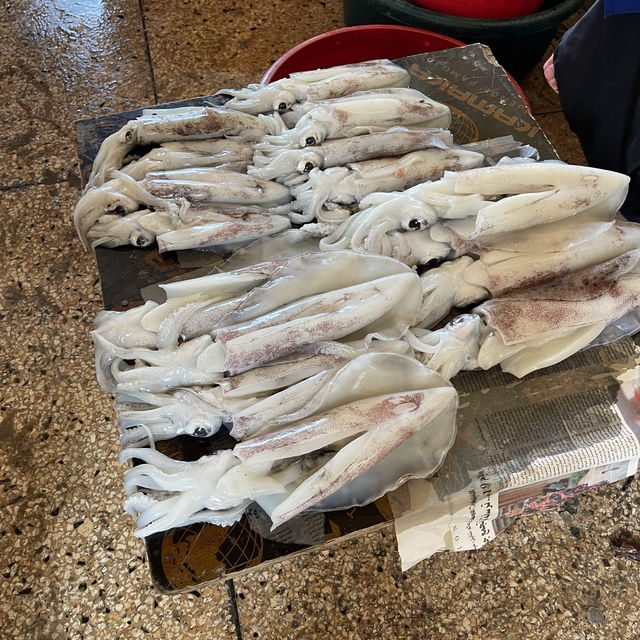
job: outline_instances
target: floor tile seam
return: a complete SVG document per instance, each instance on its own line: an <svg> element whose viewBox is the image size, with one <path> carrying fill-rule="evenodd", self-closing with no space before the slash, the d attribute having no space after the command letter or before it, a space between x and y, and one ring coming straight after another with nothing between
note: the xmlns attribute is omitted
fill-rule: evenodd
<svg viewBox="0 0 640 640"><path fill-rule="evenodd" d="M17 183L6 185L0 185L0 192L11 192L38 186L45 186L58 185L72 182L70 178L62 178L55 181L37 181L22 183Z"/></svg>
<svg viewBox="0 0 640 640"><path fill-rule="evenodd" d="M138 0L143 36L144 37L146 54L149 67L151 81L155 104L159 104L158 95L155 79L155 76L153 66L145 17L144 13L143 0Z"/></svg>
<svg viewBox="0 0 640 640"><path fill-rule="evenodd" d="M233 579L229 579L224 582L229 596L229 609L231 618L236 630L236 640L243 640L242 631L239 614L236 597L235 585L234 584Z"/></svg>

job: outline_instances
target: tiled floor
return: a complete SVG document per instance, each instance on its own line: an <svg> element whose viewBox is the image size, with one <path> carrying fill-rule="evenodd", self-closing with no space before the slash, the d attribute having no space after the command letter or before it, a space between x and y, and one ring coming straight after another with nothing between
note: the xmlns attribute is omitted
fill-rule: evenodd
<svg viewBox="0 0 640 640"><path fill-rule="evenodd" d="M595 491L554 512L523 519L483 550L475 553L439 555L402 575L391 529L257 570L229 584L204 588L200 593L163 597L152 588L142 542L132 536L133 523L122 514L122 468L117 461L117 436L112 399L96 386L88 331L101 303L96 266L75 237L70 215L79 193L74 126L75 120L207 93L223 86L239 87L258 79L278 56L303 39L343 25L339 0L255 0L249 2L190 0L85 0L53 0L41 3L12 0L0 15L0 90L2 95L0 181L4 226L0 280L0 327L3 338L0 439L0 483L2 494L0 525L0 635L4 638L46 639L109 638L438 638L637 638L640 615L640 564L614 555L608 538L619 529L638 533L639 483L635 480ZM523 84L540 123L565 161L584 162L579 145L566 126L556 97L543 82L539 66Z"/></svg>

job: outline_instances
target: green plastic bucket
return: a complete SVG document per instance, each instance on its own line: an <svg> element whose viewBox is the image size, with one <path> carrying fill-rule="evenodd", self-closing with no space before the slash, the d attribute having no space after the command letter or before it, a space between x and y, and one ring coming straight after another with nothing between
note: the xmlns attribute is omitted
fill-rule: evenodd
<svg viewBox="0 0 640 640"><path fill-rule="evenodd" d="M455 38L466 43L481 42L489 46L499 62L515 77L520 79L540 61L562 22L582 7L584 0L547 0L536 13L515 18L497 19L484 19L466 18L430 11L405 0L343 0L345 25L350 26L361 24L399 24L428 30Z"/></svg>

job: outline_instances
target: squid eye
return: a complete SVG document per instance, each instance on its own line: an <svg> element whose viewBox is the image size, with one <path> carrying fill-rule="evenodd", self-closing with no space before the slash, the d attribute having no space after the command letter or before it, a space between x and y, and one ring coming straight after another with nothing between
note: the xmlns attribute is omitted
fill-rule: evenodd
<svg viewBox="0 0 640 640"><path fill-rule="evenodd" d="M154 238L150 238L143 233L141 233L136 235L132 235L130 239L130 243L139 247L145 247L150 245Z"/></svg>
<svg viewBox="0 0 640 640"><path fill-rule="evenodd" d="M312 146L316 144L316 138L313 136L307 136L305 140L305 146Z"/></svg>
<svg viewBox="0 0 640 640"><path fill-rule="evenodd" d="M413 229L418 230L421 228L421 221L415 218L410 220L408 224L409 228Z"/></svg>
<svg viewBox="0 0 640 640"><path fill-rule="evenodd" d="M429 267L433 267L437 266L440 262L439 259L435 258L433 258L427 261L425 266Z"/></svg>
<svg viewBox="0 0 640 640"><path fill-rule="evenodd" d="M115 213L119 215L124 215L126 214L126 210L124 206L122 205L117 205L114 210Z"/></svg>
<svg viewBox="0 0 640 640"><path fill-rule="evenodd" d="M303 170L305 173L309 173L314 167L313 163L309 162L306 162Z"/></svg>
<svg viewBox="0 0 640 640"><path fill-rule="evenodd" d="M288 106L286 102L283 101L278 104L277 110L282 113L288 109Z"/></svg>
<svg viewBox="0 0 640 640"><path fill-rule="evenodd" d="M211 435L210 431L205 427L201 426L202 427L198 427L193 431L194 436L203 438Z"/></svg>

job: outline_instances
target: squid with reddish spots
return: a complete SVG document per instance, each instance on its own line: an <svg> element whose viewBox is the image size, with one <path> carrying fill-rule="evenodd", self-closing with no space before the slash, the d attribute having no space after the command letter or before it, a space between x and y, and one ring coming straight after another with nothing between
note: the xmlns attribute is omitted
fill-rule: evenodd
<svg viewBox="0 0 640 640"><path fill-rule="evenodd" d="M283 417L279 424L239 443L231 450L222 450L193 462L177 462L150 448L126 448L121 455L122 460L137 459L143 461L125 473L125 488L129 496L125 508L137 521L136 535L143 536L193 522L210 522L227 526L239 519L250 502L256 501L270 514L275 528L306 509L335 509L367 504L412 478L429 476L440 466L455 437L456 390L441 377L410 357L394 353L364 353L333 372L318 389L315 400Z"/></svg>
<svg viewBox="0 0 640 640"><path fill-rule="evenodd" d="M277 112L283 114L301 102L331 99L350 94L357 91L388 87L408 87L410 80L409 73L403 68L386 59L379 59L321 69L291 73L288 77L277 80L268 84L252 84L242 89L221 89L215 95L232 96L225 106L230 109L252 114Z"/></svg>
<svg viewBox="0 0 640 640"><path fill-rule="evenodd" d="M442 329L431 331L416 328L407 333L407 339L420 360L449 379L461 370L486 369L499 365L505 371L521 377L538 369L558 363L591 343L608 327L610 341L627 334L623 322L618 332L613 325L640 306L640 250L636 249L605 262L564 276L544 285L515 291L503 297L492 299L475 308L472 313L458 316Z"/></svg>

